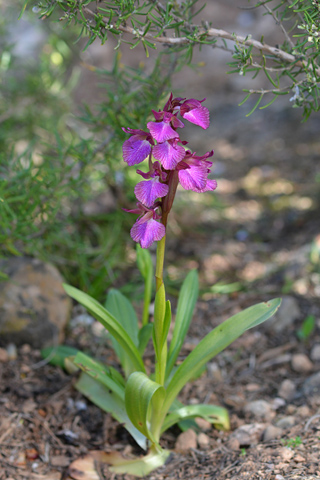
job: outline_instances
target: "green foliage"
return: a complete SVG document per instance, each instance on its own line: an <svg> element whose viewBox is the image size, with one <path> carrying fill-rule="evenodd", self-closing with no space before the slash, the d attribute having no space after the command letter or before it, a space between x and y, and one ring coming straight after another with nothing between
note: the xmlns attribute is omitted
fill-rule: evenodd
<svg viewBox="0 0 320 480"><path fill-rule="evenodd" d="M254 2L247 8L258 9L263 15L271 15L283 34L283 44L275 47L266 44L263 37L253 40L250 35L245 38L234 33L222 32L219 25L214 28L207 20L200 25L195 23L195 18L202 10L205 17L205 6L198 8L198 0L188 0L184 2L168 1L164 4L159 1L149 0L130 1L126 0L103 0L98 3L91 1L61 0L54 2L47 0L37 2L29 0L23 4L23 11L27 3L34 5L42 19L49 17L54 14L67 26L76 24L80 36L87 36L86 48L97 39L103 44L112 36L118 39L117 50L123 43L127 44L132 49L142 44L147 57L161 45L166 53L176 53L176 62L171 73L191 63L195 46L201 48L208 45L230 51L233 57L230 73L237 73L241 75L252 74L254 78L261 73L265 76L271 85L271 89L246 89L247 95L241 104L245 103L252 95L258 95L258 100L254 102L248 115L252 114L256 108L265 108L275 101L279 95L291 95L292 106L302 108L304 119L308 118L312 111L318 111L320 107L319 89L320 73L319 59L320 45L319 2L312 0L298 0L290 2L286 0L269 0ZM233 40L234 44L233 50L228 47L225 39ZM267 102L260 106L266 96Z"/></svg>
<svg viewBox="0 0 320 480"><path fill-rule="evenodd" d="M67 293L85 307L108 331L113 338L112 344L124 372L124 376L112 368L80 352L71 351L71 356L67 358L68 348L60 348L58 352L54 349L44 352L55 364L66 366L71 363L83 371L76 387L93 402L122 422L143 449L150 443L152 451L157 452L156 459L164 461L167 457L158 442L162 433L176 423L182 424L199 416L209 421L219 428L229 429L229 420L227 411L221 407L206 405L183 406L176 398L182 388L215 356L248 329L258 325L272 316L280 306L281 301L276 299L253 306L233 316L217 327L202 340L178 367L174 365L180 352L189 327L198 289L198 280L196 271L191 271L183 283L180 295L173 334L168 351L167 340L171 319L170 303L166 299L163 282L156 293L154 321L140 327L135 313L129 301L118 290L111 290L106 303L107 309L88 295L68 285L63 286ZM152 331L155 355L155 371L148 375L141 356L144 348L137 348L141 333L149 326ZM142 261L140 256L141 269L148 264L148 256ZM131 471L127 465L127 472Z"/></svg>
<svg viewBox="0 0 320 480"><path fill-rule="evenodd" d="M300 436L296 436L295 438L286 439L282 439L281 442L284 446L291 448L295 448L302 444L302 441Z"/></svg>
<svg viewBox="0 0 320 480"><path fill-rule="evenodd" d="M314 331L315 327L315 319L314 315L308 315L304 320L301 326L297 331L297 337L301 340L305 341L308 340Z"/></svg>
<svg viewBox="0 0 320 480"><path fill-rule="evenodd" d="M74 28L63 30L61 24L45 23L43 45L39 47L39 61L33 61L31 54L26 65L16 54L15 47L5 40L10 37L7 29L17 11L13 6L5 11L6 16L0 19L0 40L2 48L0 59L0 118L1 122L0 137L0 256L17 255L31 255L56 264L67 281L100 299L104 298L105 290L111 284L124 264L124 250L128 236L129 218L121 209L132 204L133 180L121 159L121 145L125 137L122 127L130 124L138 128L145 122L150 110L149 106L155 97L160 99L169 88L171 67L176 62L173 56L160 56L154 65L154 69L147 73L142 65L137 69L125 68L120 61L120 53L116 55L112 69L98 71L105 92L104 99L99 105L84 105L80 119L74 119L72 93L80 73L79 67L74 64L76 53L69 39L76 34ZM88 209L99 197L107 192L111 202L110 211ZM26 11L22 21L32 22L36 20L35 15ZM151 269L148 276L150 298ZM149 308L146 302L145 319Z"/></svg>

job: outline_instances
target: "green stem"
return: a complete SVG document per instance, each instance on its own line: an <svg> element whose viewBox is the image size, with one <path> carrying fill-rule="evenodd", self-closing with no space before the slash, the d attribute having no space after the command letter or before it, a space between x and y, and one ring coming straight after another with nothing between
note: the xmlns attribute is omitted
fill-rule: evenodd
<svg viewBox="0 0 320 480"><path fill-rule="evenodd" d="M165 244L166 236L165 236L159 241L158 242L157 249L156 270L155 274L156 280L156 292L158 291L161 286L163 282L163 270L164 264Z"/></svg>

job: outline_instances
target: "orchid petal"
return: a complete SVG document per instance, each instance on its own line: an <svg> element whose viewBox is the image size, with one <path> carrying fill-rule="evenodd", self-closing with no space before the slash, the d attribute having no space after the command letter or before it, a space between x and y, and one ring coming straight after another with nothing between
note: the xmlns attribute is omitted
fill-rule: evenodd
<svg viewBox="0 0 320 480"><path fill-rule="evenodd" d="M201 193L209 191L214 191L217 187L217 181L215 180L208 179L206 183L206 185L203 189L199 189L198 192L199 193Z"/></svg>
<svg viewBox="0 0 320 480"><path fill-rule="evenodd" d="M200 191L206 187L207 179L208 174L207 169L200 165L190 165L188 169L179 170L178 175L179 173L179 180L182 186L186 190L192 190L196 192Z"/></svg>
<svg viewBox="0 0 320 480"><path fill-rule="evenodd" d="M153 157L160 161L163 167L167 170L173 170L180 161L184 158L185 154L185 150L182 146L176 145L169 141L158 144L154 147L153 152Z"/></svg>
<svg viewBox="0 0 320 480"><path fill-rule="evenodd" d="M203 128L203 129L207 129L208 128L210 124L209 111L206 107L200 106L201 107L191 109L191 110L185 112L185 114L182 110L181 114L183 117L191 123L195 124Z"/></svg>
<svg viewBox="0 0 320 480"><path fill-rule="evenodd" d="M154 241L159 241L164 237L165 233L165 226L152 218L152 213L150 212L145 215L141 218L137 220L131 229L130 233L133 240L140 243L142 248L149 248Z"/></svg>
<svg viewBox="0 0 320 480"><path fill-rule="evenodd" d="M167 140L175 138L179 138L179 136L177 132L171 127L169 123L163 121L161 122L148 122L147 126L151 133L153 137L157 142L161 143Z"/></svg>
<svg viewBox="0 0 320 480"><path fill-rule="evenodd" d="M166 196L169 190L169 186L160 182L158 176L150 180L139 182L136 186L134 190L136 196L139 201L147 207L151 207L154 203L156 199Z"/></svg>
<svg viewBox="0 0 320 480"><path fill-rule="evenodd" d="M138 135L134 135L123 143L123 148L122 146L123 153L123 157L124 161L128 163L129 167L140 163L147 158L151 151L151 146L148 140L142 138Z"/></svg>

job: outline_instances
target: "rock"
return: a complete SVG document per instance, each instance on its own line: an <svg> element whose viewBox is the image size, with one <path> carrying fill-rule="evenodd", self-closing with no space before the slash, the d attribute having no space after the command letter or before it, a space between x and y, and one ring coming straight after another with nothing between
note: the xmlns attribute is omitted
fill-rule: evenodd
<svg viewBox="0 0 320 480"><path fill-rule="evenodd" d="M239 441L236 437L230 436L230 437L227 443L227 447L231 450L239 450L240 446L240 442Z"/></svg>
<svg viewBox="0 0 320 480"><path fill-rule="evenodd" d="M210 440L209 436L202 432L198 434L197 439L197 440L199 447L204 449L208 448L210 441Z"/></svg>
<svg viewBox="0 0 320 480"><path fill-rule="evenodd" d="M313 361L320 361L320 344L315 344L312 349L311 352L310 356Z"/></svg>
<svg viewBox="0 0 320 480"><path fill-rule="evenodd" d="M305 354L294 354L292 357L291 363L292 369L296 372L301 373L305 373L310 372L313 368L313 364Z"/></svg>
<svg viewBox="0 0 320 480"><path fill-rule="evenodd" d="M235 439L239 442L239 447L245 447L250 446L256 444L260 441L262 434L265 429L265 424L257 423L252 424L247 424L243 425L235 430L231 435L229 441L230 443L231 438Z"/></svg>
<svg viewBox="0 0 320 480"><path fill-rule="evenodd" d="M271 420L275 415L275 414L271 405L267 402L263 400L257 400L255 401L249 402L245 407L244 409L245 413L249 414L256 418L256 419L265 420Z"/></svg>
<svg viewBox="0 0 320 480"><path fill-rule="evenodd" d="M211 378L217 383L223 382L222 381L223 379L221 370L216 362L209 362L207 366L208 373L209 373Z"/></svg>
<svg viewBox="0 0 320 480"><path fill-rule="evenodd" d="M315 393L319 393L320 391L320 372L319 372L312 375L306 379L302 386L302 389L305 395L309 395Z"/></svg>
<svg viewBox="0 0 320 480"><path fill-rule="evenodd" d="M62 286L63 279L57 269L53 266L35 259L23 257L0 260L0 271L4 271L9 277L8 281L2 283L2 288L0 294L0 334L1 344L7 344L11 342L18 346L28 343L34 348L40 348L63 341L63 331L69 318L71 306L71 300L66 294Z"/></svg>
<svg viewBox="0 0 320 480"><path fill-rule="evenodd" d="M294 383L291 380L287 379L281 383L278 393L279 397L280 397L288 401L292 400L295 396L296 392L296 388Z"/></svg>
<svg viewBox="0 0 320 480"><path fill-rule="evenodd" d="M200 417L196 417L195 420L196 423L200 429L204 431L204 432L209 431L212 429L212 424L208 421Z"/></svg>
<svg viewBox="0 0 320 480"><path fill-rule="evenodd" d="M300 417L306 418L310 416L311 415L309 407L307 405L303 405L297 409L297 415L302 416Z"/></svg>
<svg viewBox="0 0 320 480"><path fill-rule="evenodd" d="M302 463L306 461L306 460L302 455L298 454L294 456L293 460L297 463Z"/></svg>
<svg viewBox="0 0 320 480"><path fill-rule="evenodd" d="M286 403L284 399L279 397L275 397L272 402L272 406L273 410L277 410L282 407L284 407Z"/></svg>
<svg viewBox="0 0 320 480"><path fill-rule="evenodd" d="M15 344L11 343L9 343L7 347L8 359L11 360L16 360L17 356L17 349Z"/></svg>
<svg viewBox="0 0 320 480"><path fill-rule="evenodd" d="M265 430L263 434L263 439L266 443L267 442L271 441L281 436L282 434L282 429L273 425L269 425Z"/></svg>
<svg viewBox="0 0 320 480"><path fill-rule="evenodd" d="M286 416L281 419L277 421L276 426L280 428L286 429L291 427L295 425L296 421L295 417L293 416Z"/></svg>
<svg viewBox="0 0 320 480"><path fill-rule="evenodd" d="M300 309L297 301L294 297L288 296L284 296L282 299L282 303L280 308L276 315L270 320L266 323L267 328L274 331L278 333L284 330L293 324L294 321L300 317Z"/></svg>
<svg viewBox="0 0 320 480"><path fill-rule="evenodd" d="M286 447L280 447L278 451L280 456L282 460L286 462L290 461L293 456L294 456L294 453L290 448Z"/></svg>
<svg viewBox="0 0 320 480"><path fill-rule="evenodd" d="M8 353L6 349L0 348L0 363L5 363L9 361L9 357Z"/></svg>
<svg viewBox="0 0 320 480"><path fill-rule="evenodd" d="M181 433L177 438L175 445L175 450L178 452L184 453L193 448L193 449L197 448L197 436L193 429L189 429L184 432Z"/></svg>

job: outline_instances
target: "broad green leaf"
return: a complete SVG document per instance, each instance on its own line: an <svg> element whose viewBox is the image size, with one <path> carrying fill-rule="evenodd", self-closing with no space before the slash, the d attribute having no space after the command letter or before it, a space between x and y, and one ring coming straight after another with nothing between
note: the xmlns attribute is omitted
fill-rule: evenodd
<svg viewBox="0 0 320 480"><path fill-rule="evenodd" d="M112 374L107 367L97 362L88 356L83 353L79 351L73 361L75 365L81 369L85 373L99 382L109 389L114 393L119 396L120 399L124 400L124 389L123 384L118 383L117 379L112 378Z"/></svg>
<svg viewBox="0 0 320 480"><path fill-rule="evenodd" d="M130 359L133 367L136 371L145 371L144 364L137 348L126 331L118 321L97 301L88 295L69 285L63 284L66 293L80 303L100 322L119 343L126 352Z"/></svg>
<svg viewBox="0 0 320 480"><path fill-rule="evenodd" d="M153 329L153 325L152 323L148 323L141 328L138 335L139 340L139 344L138 349L141 356L142 356L149 341L152 335Z"/></svg>
<svg viewBox="0 0 320 480"><path fill-rule="evenodd" d="M265 321L275 314L281 303L281 299L274 299L267 302L261 303L250 307L228 319L218 326L203 339L200 342L177 369L170 382L167 387L166 399L163 408L163 415L167 412L171 404L185 384L193 377L196 371L223 350L248 329Z"/></svg>
<svg viewBox="0 0 320 480"><path fill-rule="evenodd" d="M168 414L163 424L161 429L161 433L162 433L175 424L182 420L192 418L201 417L213 424L218 428L226 430L230 428L228 413L226 409L222 407L213 405L197 404L199 405L194 405L184 406L178 409L173 412Z"/></svg>
<svg viewBox="0 0 320 480"><path fill-rule="evenodd" d="M136 248L137 256L137 264L141 274L144 279L145 284L144 293L144 303L142 321L142 325L144 326L148 324L149 316L149 309L151 300L152 292L153 272L153 268L152 259L150 253L147 249L143 249L138 243Z"/></svg>
<svg viewBox="0 0 320 480"><path fill-rule="evenodd" d="M125 404L127 413L131 421L136 428L154 443L158 443L159 437L154 435L154 430L157 426L157 422L158 418L161 413L161 409L165 395L165 389L159 384L149 379L147 375L141 372L136 372L131 374L127 382L125 392ZM160 425L158 425L159 429L160 431ZM158 430L156 433L160 433Z"/></svg>
<svg viewBox="0 0 320 480"><path fill-rule="evenodd" d="M60 345L55 347L50 347L42 349L41 352L42 357L48 361L52 365L58 366L64 369L65 367L65 359L71 356L75 356L80 350L64 345Z"/></svg>
<svg viewBox="0 0 320 480"><path fill-rule="evenodd" d="M199 285L198 282L198 275L196 270L192 270L188 274L184 281L180 291L172 339L170 345L168 356L167 368L166 375L169 375L176 361L180 351L189 328L195 306L198 296Z"/></svg>
<svg viewBox="0 0 320 480"><path fill-rule="evenodd" d="M107 300L106 299L105 307L122 326L129 335L135 346L138 346L138 320L134 308L128 299L119 291L115 289L111 289L108 293ZM129 356L116 339L112 336L111 340L115 351L119 359L125 373L127 378L133 370L133 367Z"/></svg>
<svg viewBox="0 0 320 480"><path fill-rule="evenodd" d="M82 372L79 379L75 385L75 388L88 398L93 403L103 410L109 413L126 428L141 448L145 450L147 449L147 438L138 430L134 426L127 415L124 401L120 399L118 395L114 394L111 390L106 387L93 378Z"/></svg>
<svg viewBox="0 0 320 480"><path fill-rule="evenodd" d="M98 458L100 459L102 453L103 455L101 460L111 466L109 468L110 471L118 474L129 474L138 477L145 477L154 470L165 464L170 454L170 451L161 449L151 448L149 453L143 457L131 459L124 459L120 452L113 452L109 453L101 452L97 452L100 454Z"/></svg>

